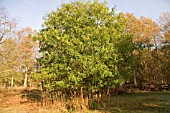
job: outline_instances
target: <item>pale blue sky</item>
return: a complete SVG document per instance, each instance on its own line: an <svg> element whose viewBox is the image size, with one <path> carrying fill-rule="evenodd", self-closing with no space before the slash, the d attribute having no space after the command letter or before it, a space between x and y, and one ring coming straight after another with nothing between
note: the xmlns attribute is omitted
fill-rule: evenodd
<svg viewBox="0 0 170 113"><path fill-rule="evenodd" d="M12 17L14 17L18 18L18 22L21 28L22 27L29 26L33 28L33 29L37 29L37 30L41 28L41 24L43 23L42 17L46 15L44 14L51 12L52 10L56 10L57 7L61 5L61 3L67 3L71 1L72 0L0 0L0 7L5 7ZM115 6L116 4L117 8L117 12L127 12L134 13L134 15L138 17L143 16L149 17L153 19L154 20L158 19L160 14L163 12L168 11L170 11L170 0L107 0L108 4L109 7L111 8ZM98 1L102 2L105 0L100 0Z"/></svg>

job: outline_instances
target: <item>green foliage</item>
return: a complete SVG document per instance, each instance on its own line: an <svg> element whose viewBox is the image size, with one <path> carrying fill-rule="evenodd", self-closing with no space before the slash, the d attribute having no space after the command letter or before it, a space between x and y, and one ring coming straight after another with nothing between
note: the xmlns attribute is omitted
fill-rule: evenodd
<svg viewBox="0 0 170 113"><path fill-rule="evenodd" d="M96 91L102 88L106 88L112 86L116 84L123 84L126 76L126 72L130 71L130 65L125 61L129 61L130 54L133 48L132 40L130 35L126 33L124 29L126 25L126 21L122 14L116 14L114 10L110 11L106 4L95 1L94 3L88 2L75 2L67 4L63 4L61 7L49 14L44 18L44 22L43 27L36 38L39 42L40 48L40 52L42 53L42 57L38 59L39 62L42 68L40 71L41 72L38 76L41 80L47 82L45 83L49 85L50 89L58 89L63 88L74 89L78 89L81 87L88 88L89 90Z"/></svg>
<svg viewBox="0 0 170 113"><path fill-rule="evenodd" d="M13 38L10 38L6 39L0 48L0 54L3 54L1 55L0 56L0 76L1 80L0 82L7 84L6 85L7 87L7 85L11 86L15 85L11 82L15 81L17 83L21 83L21 78L20 80L21 75L18 71L17 68L18 70L19 63L18 59L17 44L16 40L12 39Z"/></svg>
<svg viewBox="0 0 170 113"><path fill-rule="evenodd" d="M36 46L36 42L33 42L32 37L32 36L34 33L31 28L27 27L17 32L17 33L16 37L11 38L10 39L8 35L0 47L0 78L2 78L0 81L0 85L2 82L2 86L9 86L8 84L10 84L10 86L14 86L14 85L21 86L21 85L23 81L23 73L25 73L25 75L29 75L33 72L36 60L37 50L38 46ZM29 77L26 76L24 79L25 83L27 83L27 78L31 78L31 76ZM31 85L31 80L28 80L30 83Z"/></svg>

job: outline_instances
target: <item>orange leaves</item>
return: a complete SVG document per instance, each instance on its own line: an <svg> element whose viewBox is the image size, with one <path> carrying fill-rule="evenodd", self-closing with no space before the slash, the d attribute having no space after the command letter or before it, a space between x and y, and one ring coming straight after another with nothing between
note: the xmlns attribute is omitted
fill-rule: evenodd
<svg viewBox="0 0 170 113"><path fill-rule="evenodd" d="M30 27L26 27L21 30L17 32L19 33L17 33L19 39L21 40L23 38L27 37L28 39L31 35L35 34L35 30L34 32Z"/></svg>
<svg viewBox="0 0 170 113"><path fill-rule="evenodd" d="M140 19L137 19L133 14L127 13L123 16L128 19L128 24L127 28L128 32L132 33L133 35L134 33L134 42L140 43L144 43L149 44L155 36L159 34L159 29L156 23L149 18L143 17L145 16L140 17Z"/></svg>
<svg viewBox="0 0 170 113"><path fill-rule="evenodd" d="M25 28L24 28L18 32L18 33L19 44L20 56L23 61L35 61L35 57L36 55L34 54L37 54L37 50L38 46L37 42L34 42L32 38L32 37L35 33L36 32L31 29L32 28L27 27Z"/></svg>

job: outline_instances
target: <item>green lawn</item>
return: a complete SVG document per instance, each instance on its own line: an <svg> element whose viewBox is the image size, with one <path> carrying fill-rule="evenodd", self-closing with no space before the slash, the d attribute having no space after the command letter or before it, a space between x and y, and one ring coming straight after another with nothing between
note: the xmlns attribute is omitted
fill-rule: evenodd
<svg viewBox="0 0 170 113"><path fill-rule="evenodd" d="M110 97L109 99L107 98L103 98L103 100L105 103L106 107L106 111L113 113L119 113L117 112L124 113L170 113L170 92L142 92L140 93L139 93L131 95L123 95L115 97Z"/></svg>

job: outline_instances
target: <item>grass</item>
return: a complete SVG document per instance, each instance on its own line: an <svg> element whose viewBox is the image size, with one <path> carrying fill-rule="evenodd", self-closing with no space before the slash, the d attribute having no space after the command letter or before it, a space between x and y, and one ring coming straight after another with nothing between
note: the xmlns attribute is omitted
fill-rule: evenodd
<svg viewBox="0 0 170 113"><path fill-rule="evenodd" d="M111 112L112 113L119 113L117 112L124 113L170 113L170 92L141 92L136 94L130 95L123 95L115 97L105 98L103 98L103 100L106 104L107 111Z"/></svg>
<svg viewBox="0 0 170 113"><path fill-rule="evenodd" d="M102 100L102 106L104 106L100 108L95 110L88 110L84 113L170 113L170 91L165 91L167 92L140 92L135 94L129 95L124 95L107 97L103 97ZM9 92L4 91L0 91L0 113L38 113L59 113L58 108L54 107L43 107L35 102L25 102L24 98L20 98L22 97L21 92L23 91L19 90L21 91L7 91ZM64 111L66 113L69 111L66 109ZM80 113L78 112L73 112L76 113Z"/></svg>

